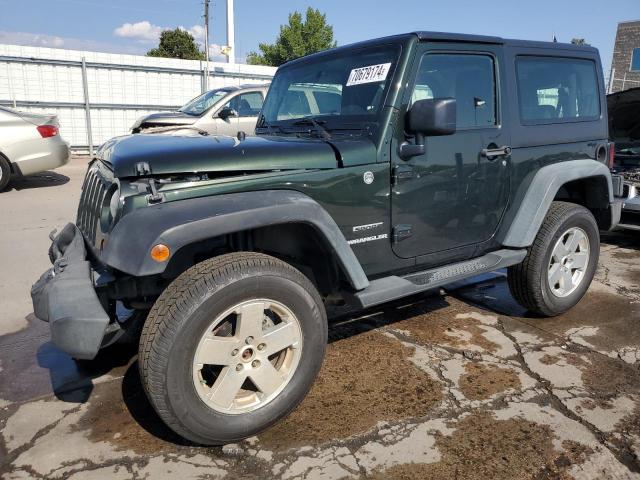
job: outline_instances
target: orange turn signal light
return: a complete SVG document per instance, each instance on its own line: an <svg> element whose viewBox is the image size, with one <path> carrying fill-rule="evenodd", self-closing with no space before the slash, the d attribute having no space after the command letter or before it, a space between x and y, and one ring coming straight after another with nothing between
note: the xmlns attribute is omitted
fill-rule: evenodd
<svg viewBox="0 0 640 480"><path fill-rule="evenodd" d="M152 259L158 262L164 262L169 258L170 254L170 248L163 244L157 244L153 246L150 252L150 255Z"/></svg>

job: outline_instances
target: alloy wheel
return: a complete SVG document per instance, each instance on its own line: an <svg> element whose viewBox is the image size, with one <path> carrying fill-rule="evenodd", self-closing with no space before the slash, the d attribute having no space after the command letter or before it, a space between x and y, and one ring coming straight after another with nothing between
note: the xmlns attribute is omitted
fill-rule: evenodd
<svg viewBox="0 0 640 480"><path fill-rule="evenodd" d="M302 344L302 335L299 321L290 309L279 302L267 299L255 299L238 304L228 309L216 318L199 341L193 360L193 382L200 399L213 410L227 414L242 414L258 409L269 403L283 390L294 374L299 362Z"/></svg>

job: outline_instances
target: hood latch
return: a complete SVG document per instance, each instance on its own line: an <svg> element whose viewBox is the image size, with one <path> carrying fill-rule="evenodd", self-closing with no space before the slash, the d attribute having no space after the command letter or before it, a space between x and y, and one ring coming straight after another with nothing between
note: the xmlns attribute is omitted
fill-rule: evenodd
<svg viewBox="0 0 640 480"><path fill-rule="evenodd" d="M163 195L159 193L158 192L156 188L156 182L154 178L149 178L148 181L149 186L151 191L151 193L148 198L149 203L159 203L163 201L164 199Z"/></svg>

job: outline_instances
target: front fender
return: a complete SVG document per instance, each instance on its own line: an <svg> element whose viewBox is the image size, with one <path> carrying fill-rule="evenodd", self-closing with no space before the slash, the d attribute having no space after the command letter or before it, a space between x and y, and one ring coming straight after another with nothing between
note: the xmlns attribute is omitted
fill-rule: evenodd
<svg viewBox="0 0 640 480"><path fill-rule="evenodd" d="M136 210L124 216L116 225L110 235L101 258L106 265L134 276L143 276L161 274L169 261L160 263L152 260L149 254L152 247L159 243L167 245L173 253L192 243L227 234L273 225L292 223L303 223L313 226L332 249L353 288L359 290L366 288L369 282L360 264L334 220L316 201L299 192L287 190L269 190L237 193L183 200L150 206Z"/></svg>
<svg viewBox="0 0 640 480"><path fill-rule="evenodd" d="M551 204L562 186L570 182L581 179L599 177L603 177L607 180L609 203L611 205L615 204L613 192L611 174L607 166L595 160L589 159L560 162L545 166L539 169L528 186L515 218L510 227L503 242L504 246L521 248L530 246L534 240Z"/></svg>

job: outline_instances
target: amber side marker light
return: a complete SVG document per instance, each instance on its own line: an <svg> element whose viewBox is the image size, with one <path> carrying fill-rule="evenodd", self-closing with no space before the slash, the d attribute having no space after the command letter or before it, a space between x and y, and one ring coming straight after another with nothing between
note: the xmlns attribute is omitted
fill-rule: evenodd
<svg viewBox="0 0 640 480"><path fill-rule="evenodd" d="M170 248L163 244L158 244L153 246L150 252L150 255L152 259L158 262L164 262L169 258L170 254Z"/></svg>

